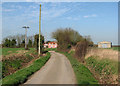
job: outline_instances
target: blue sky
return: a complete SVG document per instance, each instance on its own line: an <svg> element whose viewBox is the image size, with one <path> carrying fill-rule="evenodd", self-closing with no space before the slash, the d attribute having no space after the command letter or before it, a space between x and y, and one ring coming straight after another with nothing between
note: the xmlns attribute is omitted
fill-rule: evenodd
<svg viewBox="0 0 120 86"><path fill-rule="evenodd" d="M96 43L100 41L110 41L114 44L118 44L118 3L116 2L72 2L28 2L20 2L22 3L14 2L6 2L2 4L2 26L3 30L2 34L4 34L3 37L3 38L9 35L24 34L25 32L23 28L22 30L22 26L26 25L30 26L30 30L29 28L28 33L29 36L38 33L39 29L39 4L42 4L42 34L44 35L46 40L53 40L51 37L51 32L52 32L59 28L63 28L70 27L77 31L83 36L90 35L95 44Z"/></svg>

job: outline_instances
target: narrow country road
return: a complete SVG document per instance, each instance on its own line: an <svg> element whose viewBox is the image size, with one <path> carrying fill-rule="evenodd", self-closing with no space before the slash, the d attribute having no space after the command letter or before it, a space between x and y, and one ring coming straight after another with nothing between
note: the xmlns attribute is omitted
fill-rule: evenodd
<svg viewBox="0 0 120 86"><path fill-rule="evenodd" d="M29 78L31 79L27 79L29 80L25 83L23 84L76 84L76 80L74 72L70 63L66 56L65 56L62 54L52 51L49 53L51 53L51 57L47 63L46 63L44 67L43 67L38 71Z"/></svg>

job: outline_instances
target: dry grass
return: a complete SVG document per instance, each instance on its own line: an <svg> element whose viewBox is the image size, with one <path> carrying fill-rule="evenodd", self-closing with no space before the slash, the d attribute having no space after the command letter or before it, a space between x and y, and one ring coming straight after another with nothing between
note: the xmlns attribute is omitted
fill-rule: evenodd
<svg viewBox="0 0 120 86"><path fill-rule="evenodd" d="M13 57L14 55L16 57L25 55L25 53L29 52L26 50L19 50L15 52L19 52L17 53L12 53L8 55L2 55L2 60L9 59Z"/></svg>
<svg viewBox="0 0 120 86"><path fill-rule="evenodd" d="M109 49L100 49L96 48L92 48L88 50L86 55L85 58L87 58L91 56L99 56L100 60L101 59L107 58L111 60L118 61L118 52L120 52L115 50Z"/></svg>
<svg viewBox="0 0 120 86"><path fill-rule="evenodd" d="M119 51L114 50L110 49L105 49L91 48L90 50L89 48L85 57L85 58L87 62L85 63L89 64L88 68L90 69L88 70L92 70L91 71L99 82L99 83L104 84L117 84L118 82L118 73L115 72L114 74L113 71L117 71L118 69L118 55ZM102 70L101 72L99 71Z"/></svg>

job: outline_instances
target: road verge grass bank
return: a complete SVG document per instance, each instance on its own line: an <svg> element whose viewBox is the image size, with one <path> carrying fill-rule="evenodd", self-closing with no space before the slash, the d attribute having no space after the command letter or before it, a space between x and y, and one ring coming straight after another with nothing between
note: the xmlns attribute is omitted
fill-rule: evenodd
<svg viewBox="0 0 120 86"><path fill-rule="evenodd" d="M12 74L18 70L19 70L24 67L28 65L29 63L38 58L39 58L36 51L33 49L32 49L28 51L24 53L25 52L20 52L23 54L16 55L18 54L14 54L10 56L8 55L6 55L10 57L3 57L2 62L2 78L3 78L11 74Z"/></svg>
<svg viewBox="0 0 120 86"><path fill-rule="evenodd" d="M90 70L86 67L75 58L73 57L74 52L71 52L71 53L59 52L60 53L64 54L66 57L68 57L69 60L74 70L77 79L77 83L81 85L81 84L94 84L97 85L98 84L98 81L94 78L93 74L90 72ZM58 52L58 51L57 51Z"/></svg>
<svg viewBox="0 0 120 86"><path fill-rule="evenodd" d="M88 57L85 62L86 62L86 65L91 71L97 79L98 81L99 79L99 83L102 84L116 84L117 83L118 69L118 62L116 61L111 60L106 58L107 59L103 58L105 59L99 59L99 57L97 56L90 56L92 57Z"/></svg>
<svg viewBox="0 0 120 86"><path fill-rule="evenodd" d="M45 48L45 51L57 51L57 48Z"/></svg>
<svg viewBox="0 0 120 86"><path fill-rule="evenodd" d="M2 79L2 84L3 86L8 85L18 85L24 83L30 75L31 75L37 71L48 61L50 57L50 53L48 52L47 51L47 55L36 60L28 67L21 69L18 71L8 76L6 76L6 77Z"/></svg>

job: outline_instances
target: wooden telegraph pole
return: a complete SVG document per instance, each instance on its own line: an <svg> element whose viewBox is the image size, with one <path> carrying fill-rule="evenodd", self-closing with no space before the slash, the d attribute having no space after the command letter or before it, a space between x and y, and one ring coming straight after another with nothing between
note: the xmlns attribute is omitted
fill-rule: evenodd
<svg viewBox="0 0 120 86"><path fill-rule="evenodd" d="M39 22L39 51L38 52L40 56L40 40L41 28L41 3L40 5L40 9Z"/></svg>

